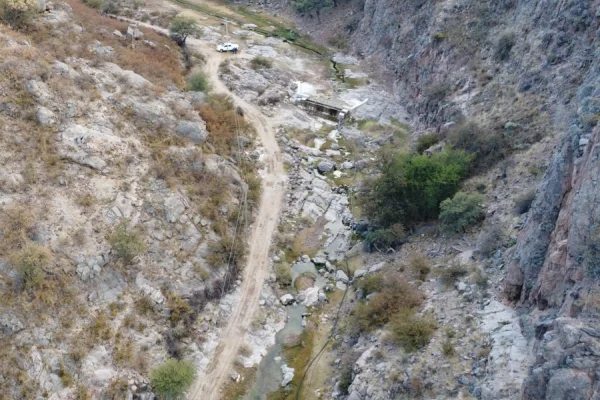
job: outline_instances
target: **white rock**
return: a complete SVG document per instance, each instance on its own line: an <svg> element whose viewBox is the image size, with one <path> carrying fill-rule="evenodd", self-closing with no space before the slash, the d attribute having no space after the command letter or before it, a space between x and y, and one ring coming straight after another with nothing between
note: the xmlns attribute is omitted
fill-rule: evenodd
<svg viewBox="0 0 600 400"><path fill-rule="evenodd" d="M281 371L283 374L283 379L281 382L281 387L286 387L294 378L294 368L290 368L285 364L281 366Z"/></svg>
<svg viewBox="0 0 600 400"><path fill-rule="evenodd" d="M362 276L366 275L368 271L364 269L359 269L355 271L354 276L356 278L362 277Z"/></svg>
<svg viewBox="0 0 600 400"><path fill-rule="evenodd" d="M281 304L286 305L287 305L291 304L295 302L294 296L293 296L290 294L286 294L282 296L281 296L280 300Z"/></svg>
<svg viewBox="0 0 600 400"><path fill-rule="evenodd" d="M36 119L40 125L45 126L49 126L55 123L55 117L53 112L47 108L42 106L39 106L36 111Z"/></svg>
<svg viewBox="0 0 600 400"><path fill-rule="evenodd" d="M381 262L381 263L376 264L369 267L368 268L368 272L371 273L376 272L384 268L385 266L385 262Z"/></svg>
<svg viewBox="0 0 600 400"><path fill-rule="evenodd" d="M340 270L337 270L336 273L335 279L336 281L340 281L344 283L346 283L350 280L349 279L347 275L344 271Z"/></svg>

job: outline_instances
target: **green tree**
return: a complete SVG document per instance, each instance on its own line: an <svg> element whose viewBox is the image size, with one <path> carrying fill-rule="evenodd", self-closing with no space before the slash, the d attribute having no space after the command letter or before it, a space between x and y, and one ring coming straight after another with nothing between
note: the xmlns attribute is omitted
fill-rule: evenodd
<svg viewBox="0 0 600 400"><path fill-rule="evenodd" d="M195 368L191 362L187 361L173 359L169 359L164 363L152 369L150 373L151 384L154 391L161 400L175 400L183 398L183 394L191 385L194 381L196 374Z"/></svg>
<svg viewBox="0 0 600 400"><path fill-rule="evenodd" d="M130 264L135 257L145 252L147 248L147 246L143 239L141 232L138 230L133 230L129 228L129 219L124 219L116 227L109 237L109 242L112 248L116 253L124 262L126 264Z"/></svg>
<svg viewBox="0 0 600 400"><path fill-rule="evenodd" d="M201 33L200 29L193 18L182 16L176 16L171 22L169 29L169 33L171 38L181 47L185 46L185 43L188 36L193 35L197 35Z"/></svg>
<svg viewBox="0 0 600 400"><path fill-rule="evenodd" d="M364 202L365 211L374 223L383 228L387 228L397 223L401 223L406 227L417 222L438 218L440 203L456 193L459 183L468 170L472 157L459 150L449 150L429 156L414 154L403 154L397 155L385 164L382 169L382 174L373 182Z"/></svg>
<svg viewBox="0 0 600 400"><path fill-rule="evenodd" d="M457 192L453 198L442 201L440 205L441 212L439 217L443 225L445 230L452 232L461 231L465 231L466 227L470 226L480 221L484 216L482 205L484 198L481 194L473 193Z"/></svg>

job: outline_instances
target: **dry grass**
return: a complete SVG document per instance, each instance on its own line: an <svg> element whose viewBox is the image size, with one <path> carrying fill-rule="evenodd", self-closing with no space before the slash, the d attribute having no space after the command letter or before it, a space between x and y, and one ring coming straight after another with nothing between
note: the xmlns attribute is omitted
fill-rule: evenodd
<svg viewBox="0 0 600 400"><path fill-rule="evenodd" d="M23 204L14 204L7 207L0 211L0 236L2 239L0 242L0 248L4 254L11 250L22 247L27 241L31 239L35 231L35 218L31 208Z"/></svg>
<svg viewBox="0 0 600 400"><path fill-rule="evenodd" d="M125 32L127 28L127 23L101 16L97 11L76 0L65 0L73 8L74 22L83 26L86 31L79 33L69 32L69 40L64 40L64 34L61 30L39 25L32 34L32 38L35 44L54 55L57 59L62 60L71 56L94 59L95 55L88 51L88 47L94 40L98 40L104 44L113 47L115 56L112 61L124 68L132 70L154 83L164 87L173 84L183 88L185 85L180 53L179 49L173 42L153 31L141 28L144 33L144 38L158 44L154 49L139 43L132 49L129 42L121 40L111 33L116 30ZM102 34L100 30L106 30L109 34Z"/></svg>

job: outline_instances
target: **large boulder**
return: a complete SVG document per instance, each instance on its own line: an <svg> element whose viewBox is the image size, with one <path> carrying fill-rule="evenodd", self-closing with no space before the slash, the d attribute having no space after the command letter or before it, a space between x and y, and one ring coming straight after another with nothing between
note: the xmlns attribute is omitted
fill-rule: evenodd
<svg viewBox="0 0 600 400"><path fill-rule="evenodd" d="M320 173L323 174L333 171L335 169L336 165L334 162L328 161L323 161L319 163L317 168Z"/></svg>
<svg viewBox="0 0 600 400"><path fill-rule="evenodd" d="M554 374L548 383L546 394L546 400L563 400L567 399L578 400L589 400L592 393L592 382L589 376L585 373L567 369L559 369Z"/></svg>
<svg viewBox="0 0 600 400"><path fill-rule="evenodd" d="M280 301L282 305L286 306L291 304L295 302L294 296L290 294L286 294L282 296L281 295Z"/></svg>
<svg viewBox="0 0 600 400"><path fill-rule="evenodd" d="M346 283L350 280L349 279L347 275L344 271L340 270L337 270L336 272L335 279L336 281L340 281L344 283Z"/></svg>
<svg viewBox="0 0 600 400"><path fill-rule="evenodd" d="M131 39L138 40L142 39L144 35L142 31L137 28L136 26L130 25L127 29L126 35L128 39Z"/></svg>
<svg viewBox="0 0 600 400"><path fill-rule="evenodd" d="M204 125L198 122L188 121L180 121L175 130L178 135L185 137L191 140L196 143L201 143L205 142L208 135L208 133Z"/></svg>
<svg viewBox="0 0 600 400"><path fill-rule="evenodd" d="M55 123L56 121L55 116L53 112L47 108L42 106L39 106L36 111L36 119L39 124L45 127L49 126Z"/></svg>

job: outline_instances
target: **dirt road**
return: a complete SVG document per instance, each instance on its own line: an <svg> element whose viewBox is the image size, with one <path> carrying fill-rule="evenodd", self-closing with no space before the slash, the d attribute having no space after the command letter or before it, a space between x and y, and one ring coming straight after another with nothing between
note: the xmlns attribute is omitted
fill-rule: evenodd
<svg viewBox="0 0 600 400"><path fill-rule="evenodd" d="M259 210L250 239L248 260L244 270L240 297L235 307L226 327L220 334L221 340L212 361L207 370L207 375L200 376L190 393L189 400L218 400L220 388L230 375L233 363L244 340L244 332L251 323L258 308L259 297L263 283L269 269L269 250L271 239L276 227L283 200L285 175L273 128L269 120L263 116L258 107L245 101L229 91L218 78L219 63L227 56L215 52L203 51L207 58L206 73L210 76L215 92L230 94L236 104L244 110L244 116L255 126L266 154L264 161L267 170L263 177L263 188ZM201 45L199 49L206 49L206 43L192 40L187 46Z"/></svg>
<svg viewBox="0 0 600 400"><path fill-rule="evenodd" d="M215 92L228 94L234 100L235 104L243 109L245 118L253 124L257 131L260 141L265 150L262 194L258 214L250 237L247 263L244 270L240 297L229 319L226 327L220 334L220 342L205 375L199 376L188 396L192 400L218 400L220 388L230 375L233 363L244 340L244 333L251 323L258 307L260 293L269 268L269 250L272 237L276 227L285 189L285 174L274 130L269 120L264 116L256 105L247 102L233 93L219 80L218 71L221 62L232 55L215 52L213 44L197 39L187 38L187 46L192 50L197 50L206 56L205 72L209 76ZM165 29L139 22L138 24L162 33L168 33Z"/></svg>

